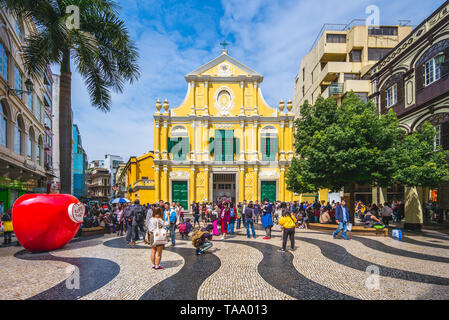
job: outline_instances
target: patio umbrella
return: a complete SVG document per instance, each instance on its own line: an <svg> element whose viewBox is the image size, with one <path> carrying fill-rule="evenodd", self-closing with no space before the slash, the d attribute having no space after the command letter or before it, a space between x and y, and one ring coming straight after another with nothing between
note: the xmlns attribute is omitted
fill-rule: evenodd
<svg viewBox="0 0 449 320"><path fill-rule="evenodd" d="M116 198L110 201L111 204L123 203L127 203L131 201L125 198Z"/></svg>

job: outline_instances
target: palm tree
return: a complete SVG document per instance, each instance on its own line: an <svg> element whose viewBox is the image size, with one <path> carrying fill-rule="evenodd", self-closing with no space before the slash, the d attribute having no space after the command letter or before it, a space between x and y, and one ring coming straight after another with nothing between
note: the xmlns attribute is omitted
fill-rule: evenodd
<svg viewBox="0 0 449 320"><path fill-rule="evenodd" d="M0 4L6 9L22 19L30 19L36 24L37 32L27 36L21 51L25 62L25 69L31 77L40 77L48 65L55 64L60 66L59 136L61 185L61 193L71 193L72 145L71 75L71 61L76 66L76 70L80 73L84 80L93 106L106 112L110 109L111 101L110 90L122 93L126 81L133 83L140 75L137 63L138 55L137 50L130 38L126 27L118 15L118 6L115 1L108 0L0 0ZM79 7L79 29L71 27L66 23L70 17L72 12L66 14L66 8L72 5Z"/></svg>

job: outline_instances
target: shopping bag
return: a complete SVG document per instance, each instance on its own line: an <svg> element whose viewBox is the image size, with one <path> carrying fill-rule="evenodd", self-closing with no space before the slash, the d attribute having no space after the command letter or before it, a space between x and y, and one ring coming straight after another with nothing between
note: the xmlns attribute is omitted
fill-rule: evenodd
<svg viewBox="0 0 449 320"><path fill-rule="evenodd" d="M151 245L165 245L167 241L167 233L166 229L162 227L163 228L158 228L154 229L153 234L153 244Z"/></svg>
<svg viewBox="0 0 449 320"><path fill-rule="evenodd" d="M352 230L352 224L351 223L347 223L347 231L351 232Z"/></svg>
<svg viewBox="0 0 449 320"><path fill-rule="evenodd" d="M393 238L400 241L402 240L402 231L403 230L396 228L392 230L392 238Z"/></svg>

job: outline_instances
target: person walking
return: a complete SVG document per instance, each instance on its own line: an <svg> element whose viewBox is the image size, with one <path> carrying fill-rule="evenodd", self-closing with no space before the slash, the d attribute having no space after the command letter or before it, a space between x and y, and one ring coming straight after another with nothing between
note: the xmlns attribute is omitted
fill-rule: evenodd
<svg viewBox="0 0 449 320"><path fill-rule="evenodd" d="M231 202L230 204L230 210L229 223L228 227L229 231L229 234L233 235L234 233L234 228L237 217L237 213L236 212L237 210Z"/></svg>
<svg viewBox="0 0 449 320"><path fill-rule="evenodd" d="M4 237L4 241L3 244L11 244L12 240L13 226L12 221L12 217L11 210L7 210L3 215L1 218L2 224L4 229L3 233Z"/></svg>
<svg viewBox="0 0 449 320"><path fill-rule="evenodd" d="M220 223L221 227L222 238L219 240L225 240L226 235L228 231L228 224L230 217L230 210L228 202L224 203L224 206L221 211L219 223Z"/></svg>
<svg viewBox="0 0 449 320"><path fill-rule="evenodd" d="M246 208L245 209L244 213L245 223L247 231L247 238L249 239L251 238L250 233L250 226L254 240L256 237L254 225L253 218L254 220L254 207L252 201L250 201L250 202Z"/></svg>
<svg viewBox="0 0 449 320"><path fill-rule="evenodd" d="M163 216L164 221L167 229L170 233L171 241L171 246L174 247L176 243L176 237L175 232L177 220L177 215L174 207L170 206L169 202L165 202L165 210Z"/></svg>
<svg viewBox="0 0 449 320"><path fill-rule="evenodd" d="M117 217L117 236L123 236L124 226L125 221L124 220L124 209L122 205L120 205L118 206Z"/></svg>
<svg viewBox="0 0 449 320"><path fill-rule="evenodd" d="M150 258L153 265L152 269L159 270L164 268L160 264L162 257L162 253L165 245L158 244L160 245L155 244L154 239L154 232L163 228L164 226L164 221L162 218L162 212L160 207L153 209L151 219L149 220L148 229L150 241L149 241L152 248L151 254Z"/></svg>
<svg viewBox="0 0 449 320"><path fill-rule="evenodd" d="M134 213L132 209L132 206L128 205L124 210L124 218L126 226L126 240L129 245L135 245L135 242L133 241L134 235L133 236L134 231L132 225Z"/></svg>
<svg viewBox="0 0 449 320"><path fill-rule="evenodd" d="M282 248L277 251L283 252L287 251L286 250L286 246L288 238L290 238L291 250L293 251L295 248L295 240L294 238L297 219L290 213L288 209L284 208L282 212L282 216L279 220L279 224L280 226L281 224L283 233L282 236L283 237Z"/></svg>
<svg viewBox="0 0 449 320"><path fill-rule="evenodd" d="M139 231L145 234L144 225L146 216L144 207L141 205L139 199L135 199L137 200L134 200L134 204L132 205L131 209L133 213L132 227L133 231L133 241L134 243L139 240L140 240Z"/></svg>
<svg viewBox="0 0 449 320"><path fill-rule="evenodd" d="M194 222L193 226L195 227L197 223L200 228L200 212L199 203L197 203L193 202L192 209L194 218Z"/></svg>
<svg viewBox="0 0 449 320"><path fill-rule="evenodd" d="M258 224L259 222L259 216L261 212L261 206L259 204L258 200L256 200L254 206L254 220L255 224Z"/></svg>
<svg viewBox="0 0 449 320"><path fill-rule="evenodd" d="M265 240L271 239L271 231L273 224L272 213L271 215L272 210L272 206L269 202L267 198L264 199L264 204L262 210L262 218L261 216L262 225L266 232L266 236L262 239L267 239Z"/></svg>
<svg viewBox="0 0 449 320"><path fill-rule="evenodd" d="M237 218L236 222L237 220L237 229L240 229L241 228L242 214L242 205L243 204L239 203L236 209Z"/></svg>
<svg viewBox="0 0 449 320"><path fill-rule="evenodd" d="M343 198L340 203L336 208L335 215L336 223L338 224L338 228L334 231L333 236L335 240L340 231L343 231L342 236L343 239L348 240L347 235L347 225L349 222L349 212L346 206L346 202Z"/></svg>

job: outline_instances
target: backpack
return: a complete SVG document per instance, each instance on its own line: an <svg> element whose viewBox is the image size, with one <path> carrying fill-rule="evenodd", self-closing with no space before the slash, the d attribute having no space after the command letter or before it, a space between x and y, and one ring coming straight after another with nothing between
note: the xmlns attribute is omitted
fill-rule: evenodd
<svg viewBox="0 0 449 320"><path fill-rule="evenodd" d="M187 227L186 223L182 223L179 227L179 232L182 233L187 233Z"/></svg>
<svg viewBox="0 0 449 320"><path fill-rule="evenodd" d="M208 232L204 231L198 230L193 234L192 239L192 244L194 247L198 247L199 246L204 242L203 235Z"/></svg>
<svg viewBox="0 0 449 320"><path fill-rule="evenodd" d="M139 205L140 206L136 206L133 211L134 211L134 218L137 223L143 222L144 221L144 217L145 215L143 207Z"/></svg>
<svg viewBox="0 0 449 320"><path fill-rule="evenodd" d="M235 216L235 212L234 208L231 208L230 211L230 218L234 218Z"/></svg>

